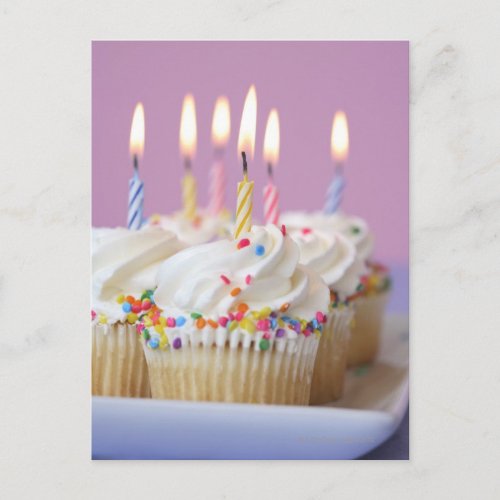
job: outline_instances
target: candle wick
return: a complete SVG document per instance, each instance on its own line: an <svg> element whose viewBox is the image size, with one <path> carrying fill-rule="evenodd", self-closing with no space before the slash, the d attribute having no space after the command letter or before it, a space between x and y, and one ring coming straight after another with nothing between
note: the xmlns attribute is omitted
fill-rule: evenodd
<svg viewBox="0 0 500 500"><path fill-rule="evenodd" d="M270 164L269 162L267 167L268 171L268 175L271 180L273 179L273 170L271 162Z"/></svg>
<svg viewBox="0 0 500 500"><path fill-rule="evenodd" d="M136 154L133 155L133 160L134 176L137 180L139 174L138 173L138 155Z"/></svg>
<svg viewBox="0 0 500 500"><path fill-rule="evenodd" d="M221 160L224 156L224 148L220 147L216 147L214 150L214 157L219 160Z"/></svg>
<svg viewBox="0 0 500 500"><path fill-rule="evenodd" d="M189 157L185 157L184 160L184 165L186 172L190 172L191 170L191 161Z"/></svg>
<svg viewBox="0 0 500 500"><path fill-rule="evenodd" d="M246 155L244 151L241 152L243 163L243 173L245 178L247 177L248 169L246 157Z"/></svg>
<svg viewBox="0 0 500 500"><path fill-rule="evenodd" d="M337 176L342 176L343 174L343 166L344 168L343 162L337 162L336 166L336 170L335 171Z"/></svg>

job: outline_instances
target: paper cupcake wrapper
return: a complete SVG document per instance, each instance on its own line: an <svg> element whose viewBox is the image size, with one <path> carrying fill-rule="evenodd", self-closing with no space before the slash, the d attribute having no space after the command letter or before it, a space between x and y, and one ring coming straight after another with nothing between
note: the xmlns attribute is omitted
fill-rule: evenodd
<svg viewBox="0 0 500 500"><path fill-rule="evenodd" d="M255 349L253 344L248 347L237 346L192 344L183 346L182 349L153 350L144 345L144 350L149 370L152 398L165 399L245 403L282 404L308 405L313 369L319 341L315 334L308 337L301 335L296 339L293 349L277 349L275 345L266 351Z"/></svg>
<svg viewBox="0 0 500 500"><path fill-rule="evenodd" d="M372 362L376 357L378 353L385 309L389 298L390 292L385 292L358 298L353 302L354 308L354 319L351 329L351 335L348 352L348 366L355 366Z"/></svg>
<svg viewBox="0 0 500 500"><path fill-rule="evenodd" d="M149 376L143 350L134 325L117 323L112 325L92 325L92 394L102 396L141 397L150 398Z"/></svg>
<svg viewBox="0 0 500 500"><path fill-rule="evenodd" d="M329 313L327 322L320 340L314 371L311 390L310 405L318 405L328 403L336 400L340 398L343 392L350 332L350 325L353 315L353 311L352 307L345 307L342 309L334 309Z"/></svg>

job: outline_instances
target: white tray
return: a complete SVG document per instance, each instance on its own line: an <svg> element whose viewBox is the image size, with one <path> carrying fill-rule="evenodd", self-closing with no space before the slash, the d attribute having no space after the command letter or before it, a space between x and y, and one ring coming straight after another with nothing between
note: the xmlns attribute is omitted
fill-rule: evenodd
<svg viewBox="0 0 500 500"><path fill-rule="evenodd" d="M167 401L140 399L92 397L92 454L94 459L354 459L372 450L392 435L400 423L408 404L408 315L391 315L386 320L379 359L373 366L348 371L344 397L337 402L321 407L306 407Z"/></svg>

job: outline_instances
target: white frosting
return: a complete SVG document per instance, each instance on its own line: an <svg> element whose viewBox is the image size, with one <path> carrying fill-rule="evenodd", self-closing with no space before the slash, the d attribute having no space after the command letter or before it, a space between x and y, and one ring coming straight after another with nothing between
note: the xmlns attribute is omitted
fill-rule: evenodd
<svg viewBox="0 0 500 500"><path fill-rule="evenodd" d="M158 274L158 287L154 294L155 302L171 316L188 312L198 312L209 317L215 318L225 314L239 303L244 302L253 310L259 310L266 307L276 310L286 303L290 304L287 313L301 318L311 318L319 311L326 311L329 299L328 289L316 273L298 264L299 258L299 250L292 238L284 237L279 229L275 225L254 226L250 232L242 235L240 239L248 238L252 244L241 249L237 249L237 240L222 240L185 249L163 263ZM236 288L242 289L240 295L233 296L229 293ZM264 255L257 255L256 250L258 246L264 247ZM221 279L222 274L232 282L228 285ZM250 285L246 284L246 276L251 276Z"/></svg>
<svg viewBox="0 0 500 500"><path fill-rule="evenodd" d="M360 281L361 276L367 272L363 261L359 256L354 245L344 236L338 232L327 232L315 229L309 229L296 228L289 226L286 230L298 245L300 252L300 263L310 267L315 271L319 273L325 282L330 288L338 293L341 300L355 293Z"/></svg>
<svg viewBox="0 0 500 500"><path fill-rule="evenodd" d="M308 228L319 229L327 232L334 231L338 231L348 238L356 247L359 257L364 261L368 260L372 254L374 246L374 236L363 219L356 216L352 216L337 212L333 214L326 214L320 211L310 212L297 211L282 214L279 220L287 226L298 228Z"/></svg>
<svg viewBox="0 0 500 500"><path fill-rule="evenodd" d="M199 214L194 221L187 219L182 212L178 212L171 215L152 216L148 222L148 226L159 226L176 234L179 239L187 245L195 245L209 242L215 240L224 235L224 228L227 223L226 219L222 217L216 217L206 213Z"/></svg>
<svg viewBox="0 0 500 500"><path fill-rule="evenodd" d="M92 308L98 314L106 314L109 323L124 320L126 316L121 307L116 301L117 296L121 294L140 296L144 290L154 288L156 275L161 262L185 247L174 234L159 228L148 227L135 231L131 231L125 228L92 228Z"/></svg>

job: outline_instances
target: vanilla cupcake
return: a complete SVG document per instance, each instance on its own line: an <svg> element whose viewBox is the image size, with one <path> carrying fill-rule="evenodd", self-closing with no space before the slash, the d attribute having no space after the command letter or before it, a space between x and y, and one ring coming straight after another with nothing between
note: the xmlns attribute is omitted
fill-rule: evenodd
<svg viewBox="0 0 500 500"><path fill-rule="evenodd" d="M92 395L140 397L149 397L150 393L146 362L136 331L136 324L141 314L155 308L152 295L159 264L185 246L173 234L160 228L146 228L136 231L130 231L124 228L94 228L92 234Z"/></svg>
<svg viewBox="0 0 500 500"><path fill-rule="evenodd" d="M290 212L282 216L283 221L296 227L307 227L320 229L327 232L339 231L354 244L359 256L365 263L368 272L362 278L363 288L348 298L354 307L354 319L352 325L348 356L348 367L372 362L376 357L379 347L385 309L390 296L391 282L389 272L386 267L372 261L374 245L374 237L367 224L362 218L341 213L327 214L320 212Z"/></svg>
<svg viewBox="0 0 500 500"><path fill-rule="evenodd" d="M311 404L322 404L336 400L342 395L344 383L350 332L350 326L353 315L353 306L348 303L347 298L359 290L361 277L366 271L365 267L356 250L355 246L339 232L325 231L308 228L295 228L289 225L286 230L298 245L300 252L300 263L316 271L322 278L331 291L331 303L327 322L321 338L316 361L311 392Z"/></svg>
<svg viewBox="0 0 500 500"><path fill-rule="evenodd" d="M224 211L220 216L214 216L207 212L201 212L196 215L194 219L189 219L181 212L177 212L171 215L162 215L156 214L151 216L147 224L150 226L158 226L164 229L171 231L177 236L179 240L189 246L210 242L227 236L227 225L229 218L228 212Z"/></svg>
<svg viewBox="0 0 500 500"><path fill-rule="evenodd" d="M299 264L299 249L290 237L286 237L276 226L255 226L238 240L222 240L185 249L163 263L158 274L157 287L153 297L162 315L146 314L140 328L149 371L152 396L158 398L207 401L289 404L308 405L313 371L319 339L327 318L329 291L319 275L311 269Z"/></svg>

